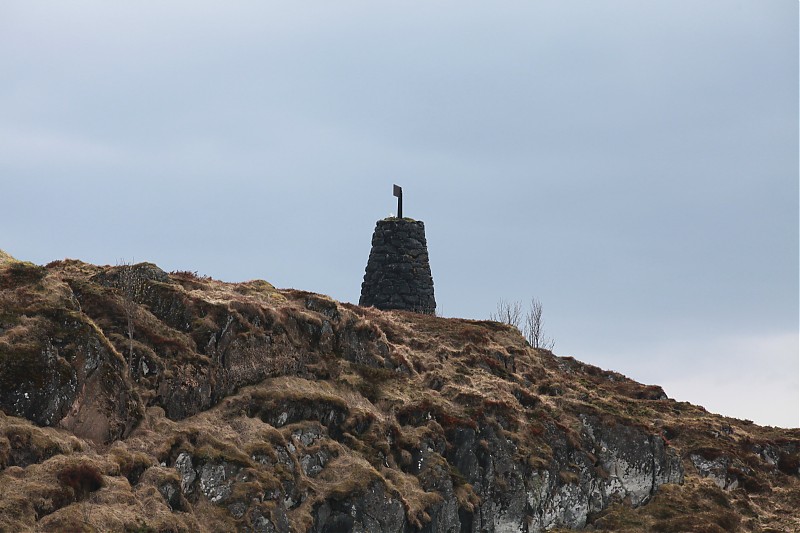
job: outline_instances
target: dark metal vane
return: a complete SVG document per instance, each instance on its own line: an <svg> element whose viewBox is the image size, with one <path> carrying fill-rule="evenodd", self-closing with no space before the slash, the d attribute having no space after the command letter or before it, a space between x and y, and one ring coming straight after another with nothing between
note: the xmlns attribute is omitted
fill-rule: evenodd
<svg viewBox="0 0 800 533"><path fill-rule="evenodd" d="M397 218L403 219L402 208L402 187L395 184L393 187L393 195L398 198Z"/></svg>

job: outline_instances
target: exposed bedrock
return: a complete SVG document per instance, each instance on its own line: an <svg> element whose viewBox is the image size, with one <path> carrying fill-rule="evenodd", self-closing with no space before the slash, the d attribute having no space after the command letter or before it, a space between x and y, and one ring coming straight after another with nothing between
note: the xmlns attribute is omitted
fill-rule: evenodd
<svg viewBox="0 0 800 533"><path fill-rule="evenodd" d="M98 443L136 436L138 424L149 425L147 412L164 410L150 437L157 440L167 429L175 435L130 464L127 488L145 482L179 520L185 511L213 505L240 531L283 531L402 533L532 533L559 526L581 528L616 501L642 506L666 483L682 483L684 474L679 455L661 438L622 418L578 413L567 427L543 407L535 390L549 391L539 357L555 357L528 349L519 334L501 325L408 314L414 322L402 322L403 316L337 303L328 298L299 291L277 291L264 282L230 285L167 274L150 264L133 267L139 286L130 294L134 333L129 336L119 268L76 265L86 273L78 277L64 265L59 277L48 278L40 266L0 281L5 292L14 291L20 308L5 307L0 319L0 406L7 415L23 416L43 426L56 426ZM0 468L23 466L41 459L23 454L29 442L15 434L0 440ZM761 446L757 451L784 471L797 472L796 454ZM218 442L205 441L222 422L237 430ZM724 466L691 457L697 469L711 476ZM215 417L200 430L191 429L194 415ZM258 428L255 439L236 441L247 428ZM452 364L448 382L438 376ZM42 458L60 452L44 447Z"/></svg>

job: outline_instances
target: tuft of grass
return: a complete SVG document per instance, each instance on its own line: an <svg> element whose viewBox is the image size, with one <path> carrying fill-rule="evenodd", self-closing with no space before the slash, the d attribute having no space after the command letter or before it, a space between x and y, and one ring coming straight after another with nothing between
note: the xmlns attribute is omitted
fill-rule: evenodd
<svg viewBox="0 0 800 533"><path fill-rule="evenodd" d="M356 385L356 389L366 398L375 403L381 398L383 387L388 383L396 380L401 377L399 373L391 369L387 368L375 367L363 364L353 363L351 367L361 378Z"/></svg>
<svg viewBox="0 0 800 533"><path fill-rule="evenodd" d="M15 261L15 258L13 257L9 254L1 249L0 250L0 264L2 264L6 262Z"/></svg>
<svg viewBox="0 0 800 533"><path fill-rule="evenodd" d="M153 456L139 451L129 450L118 444L110 450L110 458L115 461L119 469L119 474L125 477L132 486L137 484L145 470L154 464L155 460Z"/></svg>
<svg viewBox="0 0 800 533"><path fill-rule="evenodd" d="M58 473L57 478L62 484L72 489L74 493L76 500L82 500L90 493L98 490L104 486L103 476L100 471L95 465L85 462L74 464L68 464Z"/></svg>
<svg viewBox="0 0 800 533"><path fill-rule="evenodd" d="M125 528L125 533L156 533L156 530L142 521L132 525L127 525Z"/></svg>

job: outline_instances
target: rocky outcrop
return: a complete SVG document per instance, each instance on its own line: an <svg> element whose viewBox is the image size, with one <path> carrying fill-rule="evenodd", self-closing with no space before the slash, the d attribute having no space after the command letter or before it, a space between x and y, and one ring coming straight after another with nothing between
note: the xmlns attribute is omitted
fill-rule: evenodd
<svg viewBox="0 0 800 533"><path fill-rule="evenodd" d="M426 241L424 222L407 219L389 218L377 222L372 239L372 246L364 278L359 305L370 306L385 310L397 309L429 314L434 314L436 309L433 284Z"/></svg>
<svg viewBox="0 0 800 533"><path fill-rule="evenodd" d="M607 427L595 419L585 419L585 430L577 447L569 442L568 436L555 426L548 427L549 441L553 449L553 458L550 463L537 468L520 459L518 450L512 442L499 436L496 430L488 424L477 429L459 428L453 431L444 448L440 451L427 447L419 451L416 467L420 473L443 457L459 474L459 480L469 482L481 502L471 512L463 508L456 514L453 496L447 497L434 516L432 531L461 531L479 533L538 532L553 527L582 528L589 518L616 502L628 501L635 506L642 505L655 495L662 484L683 482L683 473L680 458L674 451L665 448L661 439L634 428L621 426ZM429 486L445 495L453 495L453 488L448 475L440 476L438 482Z"/></svg>
<svg viewBox="0 0 800 533"><path fill-rule="evenodd" d="M465 427L454 428L441 438L426 439L412 452L407 472L415 477L427 494L435 494L421 521L409 514L408 503L395 486L377 476L363 483L346 477L335 481L341 486L350 484L353 488L311 504L312 532L359 531L374 533L398 533L416 531L432 533L465 532L478 533L541 532L553 527L582 528L593 517L613 503L646 504L664 483L681 483L684 475L678 454L665 448L661 440L633 427L608 427L596 420L588 419L578 448L557 426L550 427L554 458L549 464L532 468L512 442L502 437L489 423L476 429ZM305 479L318 477L336 456L330 430L314 422L308 426L295 426L287 443L273 447L270 454L254 454L251 458L256 464L280 470L283 480L275 489L242 498L249 479L259 476L250 466L228 459L205 459L184 451L172 462L180 482L168 482L158 487L168 504L176 509L201 499L226 508L234 517L254 528L257 521L265 531L290 531L285 514L312 501ZM321 405L316 412L306 410L305 418L336 419L335 411ZM269 513L264 512L263 501L274 502ZM465 490L471 493L471 499L463 500ZM598 455L585 450L594 449Z"/></svg>
<svg viewBox="0 0 800 533"><path fill-rule="evenodd" d="M46 279L46 269L33 265L12 261L3 274L4 299L0 316L0 408L7 413L24 417L41 425L56 425L99 441L118 439L129 432L140 410L135 393L125 378L124 361L92 321L80 311L80 305L64 283ZM24 298L8 301L9 293L24 294Z"/></svg>
<svg viewBox="0 0 800 533"><path fill-rule="evenodd" d="M384 533L403 533L410 529L406 521L405 510L400 500L388 494L385 486L375 481L362 492L349 495L342 500L333 500L322 502L314 511L314 523L311 529L312 533L325 533L342 532L365 533L379 532Z"/></svg>
<svg viewBox="0 0 800 533"><path fill-rule="evenodd" d="M688 530L672 510L689 502L699 511L691 517L708 530L736 531L742 521L732 509L764 509L785 495L788 510L800 493L800 435L784 430L767 431L744 422L724 420L699 408L668 399L659 387L641 385L615 373L529 347L515 329L493 322L445 319L419 313L392 313L336 302L323 296L292 290L278 291L265 282L227 284L183 272L169 274L150 264L129 265L138 286L126 295L119 267L98 267L68 260L43 267L15 262L0 267L0 444L0 530L103 530L313 532L533 533L558 528L625 530ZM771 523L789 531L795 525L777 510ZM103 488L80 492L80 488L98 478ZM127 313L132 317L133 343L128 332Z"/></svg>

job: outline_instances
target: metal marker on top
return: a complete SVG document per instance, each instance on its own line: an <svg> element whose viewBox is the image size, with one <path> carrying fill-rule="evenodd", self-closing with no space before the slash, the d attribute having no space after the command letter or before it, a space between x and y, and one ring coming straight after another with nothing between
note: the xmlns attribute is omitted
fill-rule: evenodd
<svg viewBox="0 0 800 533"><path fill-rule="evenodd" d="M397 218L401 219L403 218L402 209L402 187L395 184L393 187L393 196L397 197L398 201Z"/></svg>

